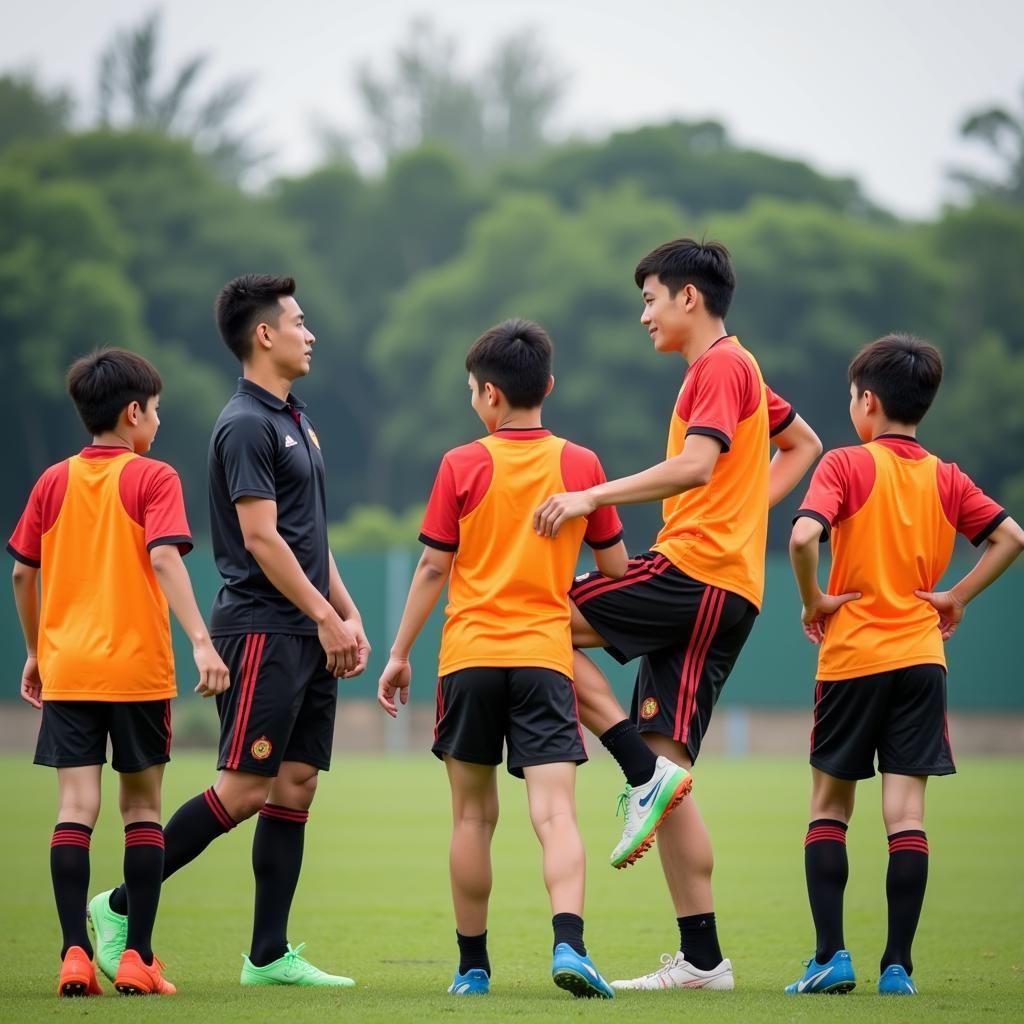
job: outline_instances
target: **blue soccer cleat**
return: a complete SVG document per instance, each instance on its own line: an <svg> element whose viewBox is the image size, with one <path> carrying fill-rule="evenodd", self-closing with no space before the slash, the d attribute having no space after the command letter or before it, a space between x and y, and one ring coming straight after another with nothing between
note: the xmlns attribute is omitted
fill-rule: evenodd
<svg viewBox="0 0 1024 1024"><path fill-rule="evenodd" d="M807 969L803 977L785 988L785 994L838 994L850 992L856 985L854 970L848 950L840 950L825 964L820 964L813 958L806 963Z"/></svg>
<svg viewBox="0 0 1024 1024"><path fill-rule="evenodd" d="M570 992L577 998L614 998L614 991L600 974L588 956L581 956L568 943L559 943L554 950L552 969L552 978L557 986Z"/></svg>
<svg viewBox="0 0 1024 1024"><path fill-rule="evenodd" d="M917 995L918 991L915 984L902 966L898 965L889 965L881 975L878 982L878 993L885 995Z"/></svg>
<svg viewBox="0 0 1024 1024"><path fill-rule="evenodd" d="M453 981L447 990L449 994L464 996L489 994L490 986L490 978L487 972L480 968L469 969L465 974L455 973Z"/></svg>

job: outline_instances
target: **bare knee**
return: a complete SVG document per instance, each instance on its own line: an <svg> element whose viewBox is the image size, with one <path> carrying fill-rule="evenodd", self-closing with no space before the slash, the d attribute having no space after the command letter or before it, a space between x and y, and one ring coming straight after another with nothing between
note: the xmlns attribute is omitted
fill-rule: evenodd
<svg viewBox="0 0 1024 1024"><path fill-rule="evenodd" d="M271 786L272 779L240 772L224 771L215 786L216 793L228 813L235 822L242 822L255 814L265 805Z"/></svg>
<svg viewBox="0 0 1024 1024"><path fill-rule="evenodd" d="M100 794L98 791L94 794L77 793L71 794L65 794L61 796L58 815L59 820L63 822L73 822L85 825L91 828L95 826L100 808Z"/></svg>
<svg viewBox="0 0 1024 1024"><path fill-rule="evenodd" d="M308 810L314 800L318 782L318 771L310 766L291 764L285 764L270 788L268 799L270 803L299 810Z"/></svg>

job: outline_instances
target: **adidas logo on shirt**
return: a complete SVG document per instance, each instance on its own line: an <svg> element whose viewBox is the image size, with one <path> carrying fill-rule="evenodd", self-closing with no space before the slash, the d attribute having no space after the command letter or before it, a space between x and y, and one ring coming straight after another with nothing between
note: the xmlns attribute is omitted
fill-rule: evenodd
<svg viewBox="0 0 1024 1024"><path fill-rule="evenodd" d="M289 434L286 434L285 439L284 446L288 448L296 446L298 442Z"/></svg>

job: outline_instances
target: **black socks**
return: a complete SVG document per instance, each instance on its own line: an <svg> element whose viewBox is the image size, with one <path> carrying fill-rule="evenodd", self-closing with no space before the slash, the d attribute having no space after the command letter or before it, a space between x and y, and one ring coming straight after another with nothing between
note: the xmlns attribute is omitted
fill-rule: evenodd
<svg viewBox="0 0 1024 1024"><path fill-rule="evenodd" d="M913 971L911 948L923 904L927 881L929 853L926 832L919 830L906 830L889 835L889 862L886 883L888 907L888 940L880 964L880 972L895 963L901 965L909 976Z"/></svg>
<svg viewBox="0 0 1024 1024"><path fill-rule="evenodd" d="M583 938L584 924L582 917L569 913L560 913L553 916L552 923L554 934L554 944L567 943L579 956L586 956L586 949Z"/></svg>
<svg viewBox="0 0 1024 1024"><path fill-rule="evenodd" d="M804 844L805 854L805 871L809 900L816 931L816 947L815 960L820 964L826 964L839 949L845 948L843 929L843 900L848 877L848 863L846 841L847 825L837 820L819 819L810 823Z"/></svg>
<svg viewBox="0 0 1024 1024"><path fill-rule="evenodd" d="M287 950L287 925L292 901L300 873L303 855L305 825L309 812L266 803L259 813L252 848L252 863L255 880L255 901L253 934L250 960L257 967L265 966L283 956Z"/></svg>
<svg viewBox="0 0 1024 1024"><path fill-rule="evenodd" d="M92 829L88 826L77 823L63 822L56 824L51 842L50 862L52 882L63 939L61 954L62 961L70 946L80 946L91 958L93 949L87 933L85 908L87 903L90 872L89 853Z"/></svg>
<svg viewBox="0 0 1024 1024"><path fill-rule="evenodd" d="M599 737L600 741L619 764L628 783L633 787L642 785L650 780L656 768L656 756L643 739L636 726L631 720L625 719L610 728Z"/></svg>
<svg viewBox="0 0 1024 1024"><path fill-rule="evenodd" d="M455 931L460 955L458 973L464 975L471 969L482 969L490 976L491 969L486 944L487 933L485 929L483 933L473 936L467 936Z"/></svg>
<svg viewBox="0 0 1024 1024"><path fill-rule="evenodd" d="M152 964L153 954L151 943L164 869L164 834L158 822L137 822L125 826L125 846L123 868L129 911L126 944L126 949L134 949L148 966Z"/></svg>
<svg viewBox="0 0 1024 1024"><path fill-rule="evenodd" d="M167 878L194 859L216 838L226 833L236 824L226 810L212 787L182 805L170 819L164 831L165 846L163 868L163 879ZM127 915L128 903L125 887L121 885L111 893L110 908L117 913Z"/></svg>
<svg viewBox="0 0 1024 1024"><path fill-rule="evenodd" d="M719 965L723 959L717 935L716 920L713 912L677 918L680 937L680 948L688 962L700 971L711 970Z"/></svg>

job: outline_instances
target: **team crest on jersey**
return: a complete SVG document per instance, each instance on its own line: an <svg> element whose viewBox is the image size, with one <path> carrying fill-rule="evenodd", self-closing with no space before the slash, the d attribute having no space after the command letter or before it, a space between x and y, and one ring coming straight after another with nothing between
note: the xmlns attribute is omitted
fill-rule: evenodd
<svg viewBox="0 0 1024 1024"><path fill-rule="evenodd" d="M649 720L653 718L658 714L659 708L658 701L652 697L648 697L642 702L640 710L640 715L643 720Z"/></svg>
<svg viewBox="0 0 1024 1024"><path fill-rule="evenodd" d="M319 449L321 447L317 436L314 430L310 426L307 430L308 435L315 446Z"/></svg>
<svg viewBox="0 0 1024 1024"><path fill-rule="evenodd" d="M267 759L270 755L272 751L272 743L266 736L262 736L253 742L251 749L251 753L253 758L260 761Z"/></svg>

